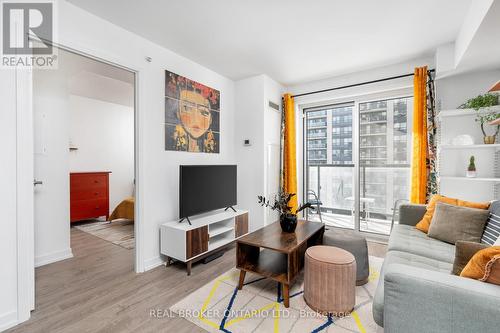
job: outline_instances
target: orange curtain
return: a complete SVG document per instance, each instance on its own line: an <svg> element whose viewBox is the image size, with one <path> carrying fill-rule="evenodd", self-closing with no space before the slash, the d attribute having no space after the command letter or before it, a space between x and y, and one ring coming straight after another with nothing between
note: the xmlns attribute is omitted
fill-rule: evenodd
<svg viewBox="0 0 500 333"><path fill-rule="evenodd" d="M415 68L414 77L414 100L413 123L412 133L413 137L412 159L411 168L411 190L410 199L411 203L422 204L426 204L427 172L426 164L428 147L427 132L427 95L426 91L427 77L427 66L418 68Z"/></svg>
<svg viewBox="0 0 500 333"><path fill-rule="evenodd" d="M294 102L293 97L289 94L284 94L284 117L283 162L283 189L285 192L297 194L291 199L290 205L293 213L298 209L297 191L296 147L295 113Z"/></svg>

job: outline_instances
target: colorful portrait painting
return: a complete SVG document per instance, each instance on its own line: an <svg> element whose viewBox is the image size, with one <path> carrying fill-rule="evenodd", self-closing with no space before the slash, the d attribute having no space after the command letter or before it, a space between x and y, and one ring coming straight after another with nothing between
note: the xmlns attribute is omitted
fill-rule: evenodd
<svg viewBox="0 0 500 333"><path fill-rule="evenodd" d="M165 71L165 150L212 153L219 153L220 133L220 93L219 91L169 71Z"/></svg>

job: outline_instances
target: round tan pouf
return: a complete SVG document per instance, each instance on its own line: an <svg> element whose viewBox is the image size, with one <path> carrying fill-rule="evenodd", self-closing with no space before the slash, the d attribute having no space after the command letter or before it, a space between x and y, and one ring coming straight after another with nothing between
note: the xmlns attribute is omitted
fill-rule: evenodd
<svg viewBox="0 0 500 333"><path fill-rule="evenodd" d="M350 253L342 249L329 246L314 246L307 249L305 256L304 299L308 306L312 309L325 315L330 314L337 316L341 316L349 314L355 306L356 262L354 256Z"/></svg>

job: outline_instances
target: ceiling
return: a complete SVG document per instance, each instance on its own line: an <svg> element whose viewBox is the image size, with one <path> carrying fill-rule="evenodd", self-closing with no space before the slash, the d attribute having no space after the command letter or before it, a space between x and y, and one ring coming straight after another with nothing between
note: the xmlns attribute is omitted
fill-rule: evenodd
<svg viewBox="0 0 500 333"><path fill-rule="evenodd" d="M235 80L258 74L266 74L284 85L291 85L433 55L438 46L455 40L472 0L422 0L418 1L402 0L313 0L203 0L127 0L67 0L75 5Z"/></svg>
<svg viewBox="0 0 500 333"><path fill-rule="evenodd" d="M111 103L118 104L130 107L134 107L134 87L135 75L131 72L93 59L60 49L58 51L58 69L57 73L63 77L68 83L68 92L72 95L76 95Z"/></svg>

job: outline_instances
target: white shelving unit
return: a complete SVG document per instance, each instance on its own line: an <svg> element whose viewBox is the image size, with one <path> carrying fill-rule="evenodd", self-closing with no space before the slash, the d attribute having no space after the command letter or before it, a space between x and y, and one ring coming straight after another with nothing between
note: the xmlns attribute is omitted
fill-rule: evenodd
<svg viewBox="0 0 500 333"><path fill-rule="evenodd" d="M485 201L498 199L500 192L500 143L487 145L483 143L483 135L479 125L475 120L477 112L471 109L442 110L437 116L438 126L438 159L439 185L440 193L447 196L473 201ZM469 134L474 140L474 144L468 145L452 145L453 140L457 135ZM474 155L477 172L477 177L469 178L465 176L470 157ZM480 112L500 112L500 106L496 106ZM485 129L491 133L496 129L486 124Z"/></svg>

